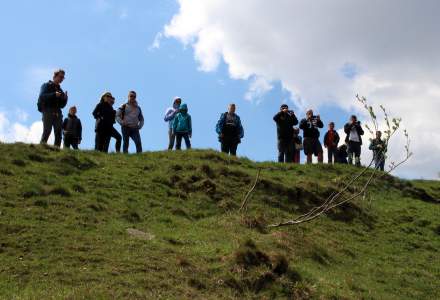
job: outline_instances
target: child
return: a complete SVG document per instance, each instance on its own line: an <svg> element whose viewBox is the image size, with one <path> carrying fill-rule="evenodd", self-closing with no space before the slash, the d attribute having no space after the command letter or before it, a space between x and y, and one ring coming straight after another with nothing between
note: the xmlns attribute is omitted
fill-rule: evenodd
<svg viewBox="0 0 440 300"><path fill-rule="evenodd" d="M182 137L185 140L186 148L191 149L190 139L192 136L192 124L191 117L188 113L188 109L186 104L180 104L179 112L176 116L173 123L173 132L176 137L176 150L181 150Z"/></svg>
<svg viewBox="0 0 440 300"><path fill-rule="evenodd" d="M82 137L82 127L80 119L76 115L78 109L74 106L69 109L68 117L64 119L62 126L64 137L64 148L69 149L71 145L73 149L78 149L78 145L81 143Z"/></svg>
<svg viewBox="0 0 440 300"><path fill-rule="evenodd" d="M294 148L294 152L293 163L300 164L300 151L303 150L302 137L298 134L300 134L300 132L299 128L295 127L293 129L293 136Z"/></svg>
<svg viewBox="0 0 440 300"><path fill-rule="evenodd" d="M334 129L335 125L333 121L329 123L329 128L327 132L324 137L324 145L326 149L327 147L328 157L328 164L333 164L337 159L337 151L338 145L340 138L338 134Z"/></svg>
<svg viewBox="0 0 440 300"><path fill-rule="evenodd" d="M346 144L343 144L337 148L337 151L336 162L342 164L348 164L347 157L348 157L347 148L348 148Z"/></svg>

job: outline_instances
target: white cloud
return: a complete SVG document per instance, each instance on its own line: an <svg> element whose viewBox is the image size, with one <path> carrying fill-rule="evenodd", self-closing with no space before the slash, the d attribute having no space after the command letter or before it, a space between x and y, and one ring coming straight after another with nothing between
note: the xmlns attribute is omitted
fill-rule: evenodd
<svg viewBox="0 0 440 300"><path fill-rule="evenodd" d="M395 0L381 1L359 0L310 1L296 0L245 0L241 1L223 0L179 0L180 10L164 28L164 36L179 39L184 45L193 47L201 71L214 71L223 60L228 65L230 76L237 79L263 78L267 83L278 79L284 88L291 93L293 100L301 107L317 107L331 104L347 109L360 109L355 105L354 97L357 93L367 97L375 104L382 104L403 118L413 140L414 158L397 173L406 176L436 178L440 167L440 122L436 121L440 110L440 40L438 36L440 28L440 2L436 0L417 1L413 0ZM401 148L395 146L393 154L398 157ZM396 146L403 141L396 140Z"/></svg>
<svg viewBox="0 0 440 300"><path fill-rule="evenodd" d="M249 101L255 101L260 102L263 96L268 92L273 89L273 85L267 80L263 77L258 76L254 78L253 79L248 90L245 95L244 98Z"/></svg>
<svg viewBox="0 0 440 300"><path fill-rule="evenodd" d="M163 33L162 32L158 32L160 33L157 33L152 44L150 45L148 49L149 51L153 51L160 48L160 44L163 37Z"/></svg>
<svg viewBox="0 0 440 300"><path fill-rule="evenodd" d="M4 112L0 112L0 141L9 143L12 142L37 143L39 143L43 129L43 125L41 121L34 122L29 126L24 125L18 122L13 122L9 120ZM53 135L50 136L49 143L53 143Z"/></svg>

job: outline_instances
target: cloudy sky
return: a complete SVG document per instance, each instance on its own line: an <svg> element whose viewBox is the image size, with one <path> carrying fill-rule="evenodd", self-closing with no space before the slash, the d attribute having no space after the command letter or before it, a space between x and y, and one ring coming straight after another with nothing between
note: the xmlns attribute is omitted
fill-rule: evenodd
<svg viewBox="0 0 440 300"><path fill-rule="evenodd" d="M200 148L219 148L214 128L217 118L230 102L236 102L245 127L245 138L239 149L239 154L257 160L274 160L276 156L276 132L272 118L281 103L287 102L301 118L306 108L313 107L326 123L335 121L339 129L352 113L362 114L361 108L355 101L356 93L365 96L375 105L383 104L395 115L401 117L411 136L414 155L409 163L397 171L397 175L413 178L438 178L440 167L440 123L437 119L440 112L440 2L435 0L335 0L331 1L279 0L196 0L118 1L114 0L66 1L11 1L0 5L0 31L3 45L0 49L0 78L2 94L0 98L0 140L10 142L14 141L37 142L41 131L40 116L36 110L36 101L40 84L49 79L53 68L62 67L68 70L64 87L70 92L70 105L77 105L85 128L83 149L93 148L94 122L90 114L102 93L108 89L117 97L118 105L125 101L128 89L137 90L146 118L146 125L142 133L144 148L148 150L165 149L167 128L162 118L173 97L180 96L187 102L194 120L194 146ZM403 139L397 136L391 147L392 159L397 160L403 156ZM364 162L372 155L364 145Z"/></svg>

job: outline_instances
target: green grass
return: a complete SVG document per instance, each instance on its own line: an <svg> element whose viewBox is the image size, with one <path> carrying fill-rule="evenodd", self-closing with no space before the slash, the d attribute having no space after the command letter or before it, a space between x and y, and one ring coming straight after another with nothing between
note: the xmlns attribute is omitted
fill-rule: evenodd
<svg viewBox="0 0 440 300"><path fill-rule="evenodd" d="M372 185L366 198L340 208L312 222L293 227L267 230L264 225L300 214L320 202L358 169L345 166L289 166L272 163L255 163L246 159L231 159L214 151L158 152L135 155L102 154L93 152L58 151L47 147L18 144L10 145L0 143L0 299L106 299L110 298L145 299L440 299L440 263L440 183L431 181L407 181L387 176ZM253 183L258 168L262 168L261 180L252 196L246 217L237 212L243 197ZM136 229L134 236L126 229ZM355 191L361 184L350 189Z"/></svg>

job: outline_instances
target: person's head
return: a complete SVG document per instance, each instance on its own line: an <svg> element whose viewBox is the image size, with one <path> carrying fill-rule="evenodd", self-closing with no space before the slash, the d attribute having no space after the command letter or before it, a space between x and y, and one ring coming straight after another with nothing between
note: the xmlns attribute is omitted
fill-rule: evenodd
<svg viewBox="0 0 440 300"><path fill-rule="evenodd" d="M311 119L313 116L313 111L314 110L310 109L306 112L306 115L307 119Z"/></svg>
<svg viewBox="0 0 440 300"><path fill-rule="evenodd" d="M234 103L230 103L232 104L229 104L228 111L229 113L234 114L236 110L236 105Z"/></svg>
<svg viewBox="0 0 440 300"><path fill-rule="evenodd" d="M353 123L357 122L357 118L356 115L352 115L350 118L350 121Z"/></svg>
<svg viewBox="0 0 440 300"><path fill-rule="evenodd" d="M73 106L69 108L69 114L73 116L75 116L77 112L77 108L74 106Z"/></svg>
<svg viewBox="0 0 440 300"><path fill-rule="evenodd" d="M183 100L179 97L175 97L173 102L173 106L177 108L181 105L182 101Z"/></svg>
<svg viewBox="0 0 440 300"><path fill-rule="evenodd" d="M334 122L330 122L328 126L329 128L329 130L334 130L335 125Z"/></svg>
<svg viewBox="0 0 440 300"><path fill-rule="evenodd" d="M128 95L128 103L131 104L132 104L136 103L136 99L137 95L135 91L130 91Z"/></svg>
<svg viewBox="0 0 440 300"><path fill-rule="evenodd" d="M287 104L282 104L280 107L280 111L285 112L287 112L289 107L288 106Z"/></svg>
<svg viewBox="0 0 440 300"><path fill-rule="evenodd" d="M61 69L58 69L54 71L53 78L53 82L56 84L61 84L63 81L65 77L65 71Z"/></svg>
<svg viewBox="0 0 440 300"><path fill-rule="evenodd" d="M180 105L180 112L187 113L188 111L188 109L187 104L184 103Z"/></svg>
<svg viewBox="0 0 440 300"><path fill-rule="evenodd" d="M376 137L377 139L381 139L382 133L381 131L376 131Z"/></svg>
<svg viewBox="0 0 440 300"><path fill-rule="evenodd" d="M105 102L111 104L113 104L114 102L114 98L110 92L105 92L101 97L100 101L101 103ZM113 100L113 103L112 102Z"/></svg>

